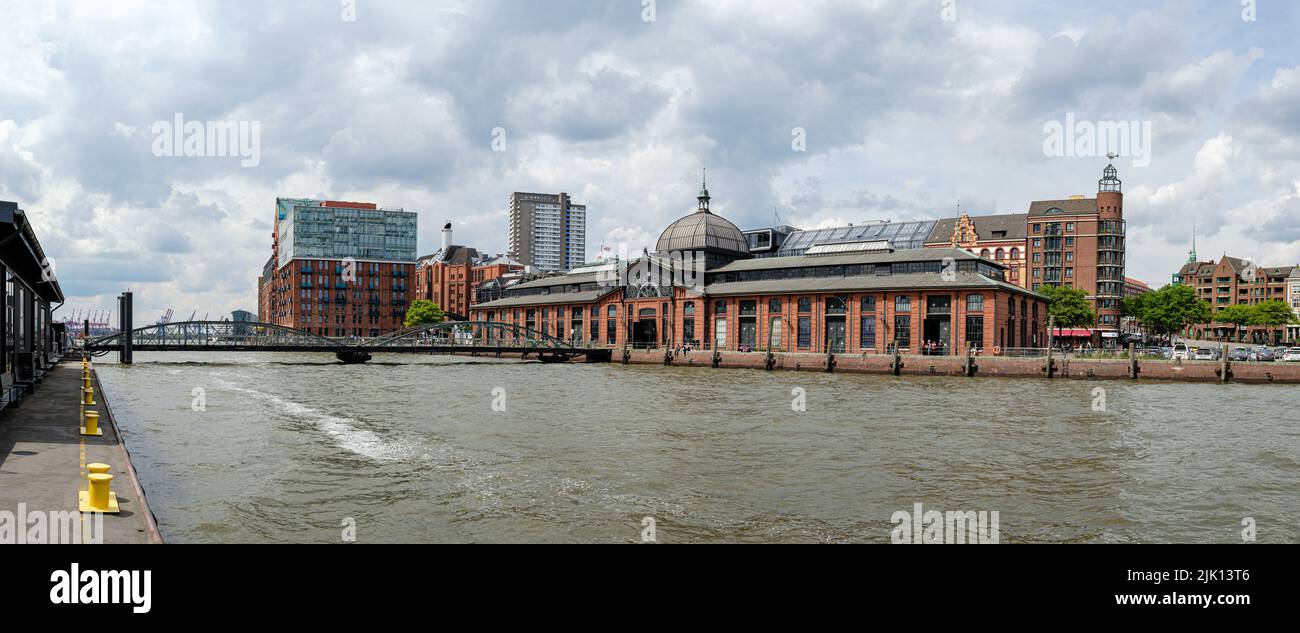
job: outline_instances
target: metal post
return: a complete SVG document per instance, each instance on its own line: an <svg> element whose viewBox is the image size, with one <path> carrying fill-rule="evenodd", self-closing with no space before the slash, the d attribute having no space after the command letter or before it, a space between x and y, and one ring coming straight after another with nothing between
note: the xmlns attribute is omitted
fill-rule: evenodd
<svg viewBox="0 0 1300 633"><path fill-rule="evenodd" d="M1054 344L1054 315L1049 315L1048 334L1048 341L1046 361L1046 374L1049 379L1053 377L1053 361L1052 357Z"/></svg>
<svg viewBox="0 0 1300 633"><path fill-rule="evenodd" d="M1135 379L1138 377L1139 371L1134 342L1130 342L1128 352L1129 352L1130 378Z"/></svg>
<svg viewBox="0 0 1300 633"><path fill-rule="evenodd" d="M120 363L129 365L133 363L133 343L132 339L133 321L133 293L129 291L123 293L121 300L122 342L122 351L120 354Z"/></svg>

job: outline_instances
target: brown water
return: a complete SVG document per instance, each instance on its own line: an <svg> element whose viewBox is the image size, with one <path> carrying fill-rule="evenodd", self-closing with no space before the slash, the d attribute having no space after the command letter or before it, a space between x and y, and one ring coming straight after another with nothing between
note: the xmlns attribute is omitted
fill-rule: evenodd
<svg viewBox="0 0 1300 633"><path fill-rule="evenodd" d="M339 366L330 354L138 354L135 366L117 366L107 357L96 364L165 539L171 542L338 542L346 519L354 520L356 540L375 542L641 542L643 517L655 518L658 542L889 542L892 513L923 503L926 510L999 511L1001 542L1241 542L1242 518L1254 517L1260 542L1300 542L1300 436L1295 415L1300 389L1290 386L841 375L652 366L550 365L473 358L382 355L368 365ZM806 412L791 411L796 386L806 391ZM505 412L493 411L495 387L505 388ZM1094 411L1096 386L1105 389L1105 411ZM193 411L195 389L202 389L206 410Z"/></svg>

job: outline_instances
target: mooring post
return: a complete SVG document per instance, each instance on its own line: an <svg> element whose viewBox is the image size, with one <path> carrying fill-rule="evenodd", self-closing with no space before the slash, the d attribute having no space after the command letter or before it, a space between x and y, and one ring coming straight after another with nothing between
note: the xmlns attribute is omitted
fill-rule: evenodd
<svg viewBox="0 0 1300 633"><path fill-rule="evenodd" d="M1053 358L1052 358L1054 343L1054 316L1049 315L1048 334L1045 373L1050 380L1053 376Z"/></svg>
<svg viewBox="0 0 1300 633"><path fill-rule="evenodd" d="M1227 383L1230 379L1230 363L1228 360L1228 346L1225 342L1221 347L1221 353L1220 364L1221 362L1220 373L1221 383Z"/></svg>
<svg viewBox="0 0 1300 633"><path fill-rule="evenodd" d="M1137 378L1140 370L1137 359L1135 347L1135 343L1130 342L1128 351L1129 353L1129 374L1130 378L1135 379Z"/></svg>

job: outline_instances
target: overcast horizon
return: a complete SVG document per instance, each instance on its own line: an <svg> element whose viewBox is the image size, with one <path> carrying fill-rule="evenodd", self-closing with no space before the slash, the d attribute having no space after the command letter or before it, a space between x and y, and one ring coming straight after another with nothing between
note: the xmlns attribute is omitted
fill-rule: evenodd
<svg viewBox="0 0 1300 633"><path fill-rule="evenodd" d="M276 196L372 202L419 212L419 255L436 251L443 222L453 222L456 241L494 254L506 251L508 195L513 191L567 192L588 208L587 259L595 259L602 244L639 252L673 220L694 209L702 167L707 165L713 210L747 230L781 222L806 229L875 220L934 219L958 214L1025 213L1031 201L1095 195L1107 153L1068 137L1061 156L1049 151L1051 125L1122 123L1135 136L1115 160L1124 189L1129 276L1162 287L1186 260L1195 223L1200 260L1218 259L1224 253L1270 266L1300 264L1300 50L1289 27L1300 24L1300 6L1293 2L1232 0L1039 3L987 0L813 2L699 1L410 2L342 1L115 3L25 0L6 3L8 51L0 60L0 196L27 210L69 300L56 316L76 310L113 308L121 290L134 290L137 324L151 323L170 307L181 317L257 309L256 280L269 254ZM231 121L254 125L255 151L223 156L185 156L181 147L160 147L160 125L178 117L204 125Z"/></svg>

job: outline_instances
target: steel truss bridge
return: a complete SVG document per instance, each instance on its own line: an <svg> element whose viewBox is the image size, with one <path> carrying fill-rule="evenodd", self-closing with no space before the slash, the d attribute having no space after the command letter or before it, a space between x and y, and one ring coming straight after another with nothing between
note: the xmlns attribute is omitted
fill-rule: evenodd
<svg viewBox="0 0 1300 633"><path fill-rule="evenodd" d="M131 330L128 336L121 332L85 340L83 350L97 356L117 350L125 363L130 363L132 351L162 352L167 351L332 352L344 363L365 363L376 353L460 353L469 352L485 354L516 353L534 357L543 362L564 362L581 356L590 362L609 361L613 352L608 348L579 347L553 336L525 327L508 323L463 321L422 325L375 337L329 337L279 325L255 322L209 321L189 321L153 325Z"/></svg>

